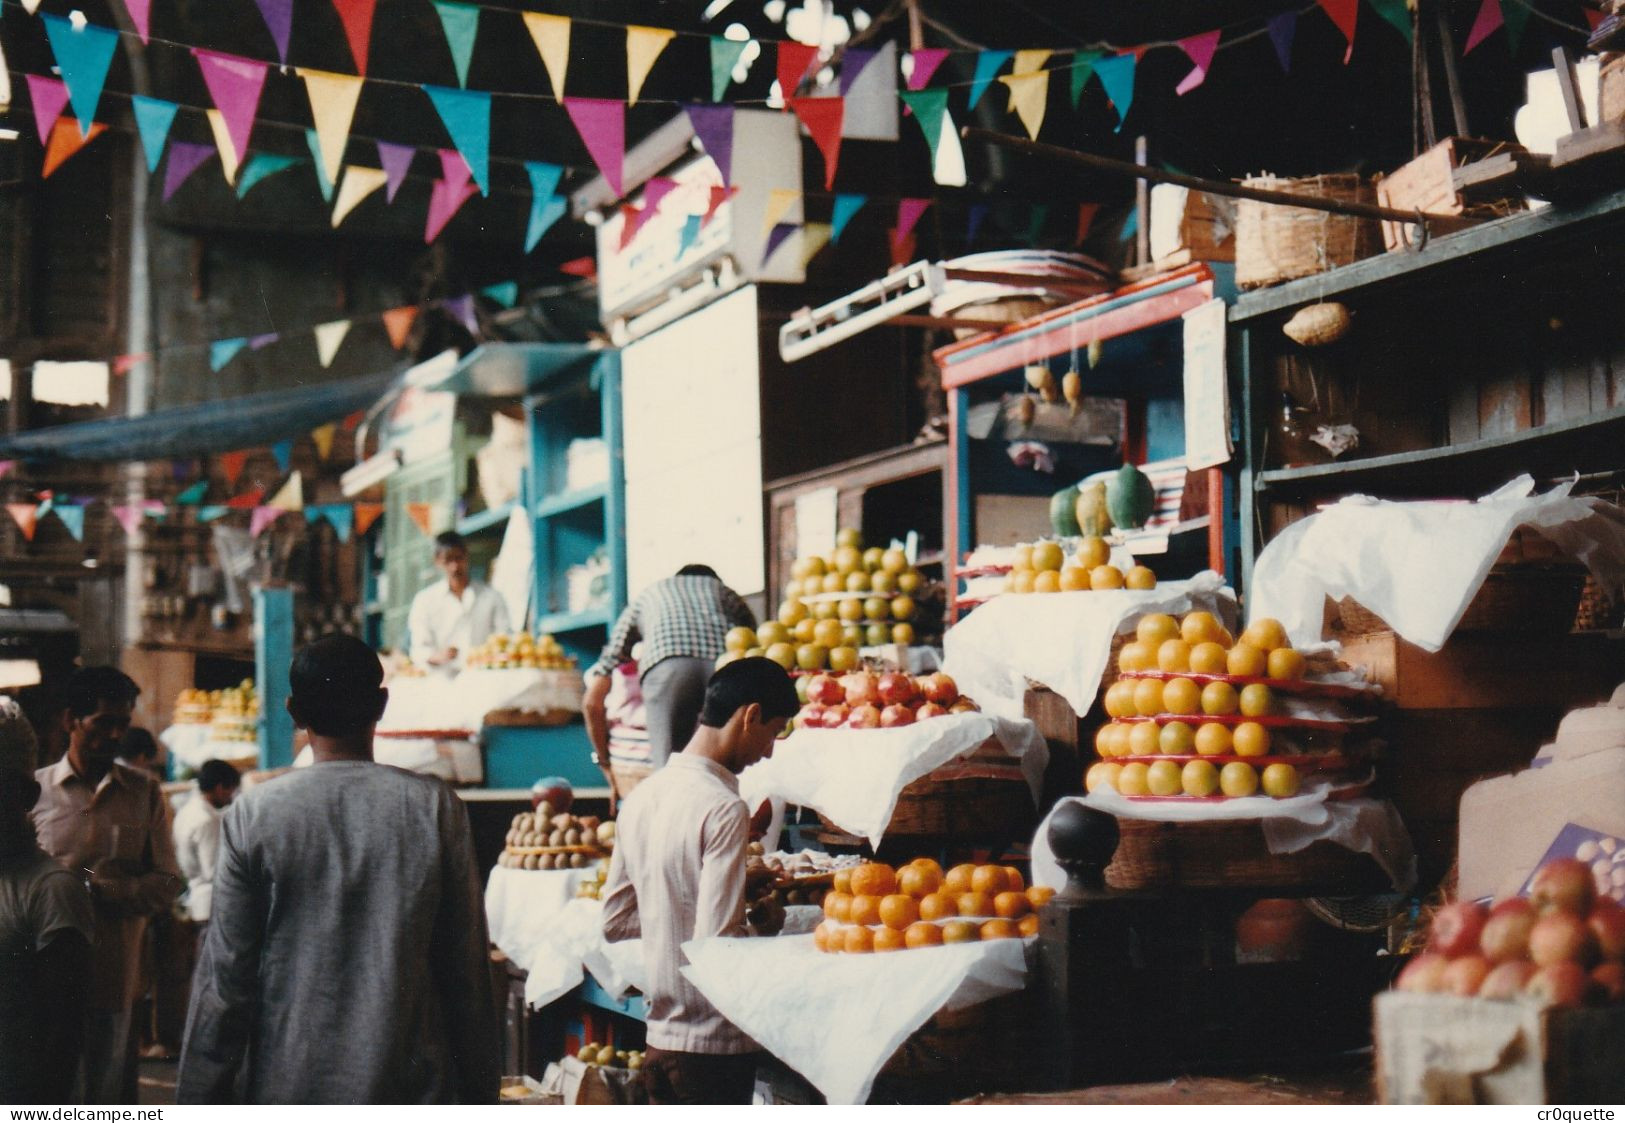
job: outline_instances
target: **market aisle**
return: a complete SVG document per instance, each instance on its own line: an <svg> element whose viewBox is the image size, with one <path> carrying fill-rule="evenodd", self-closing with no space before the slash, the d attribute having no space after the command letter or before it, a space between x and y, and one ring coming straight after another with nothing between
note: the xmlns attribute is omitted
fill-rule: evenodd
<svg viewBox="0 0 1625 1123"><path fill-rule="evenodd" d="M158 1106L175 1104L176 1079L178 1066L177 1060L142 1060L139 1069L139 1106Z"/></svg>

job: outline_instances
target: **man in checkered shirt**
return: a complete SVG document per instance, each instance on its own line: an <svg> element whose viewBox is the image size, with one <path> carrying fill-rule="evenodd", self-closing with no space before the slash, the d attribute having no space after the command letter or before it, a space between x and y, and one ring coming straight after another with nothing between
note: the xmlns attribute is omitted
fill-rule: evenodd
<svg viewBox="0 0 1625 1123"><path fill-rule="evenodd" d="M706 565L689 565L646 588L619 616L601 657L587 673L583 705L586 724L598 764L609 775L608 725L606 702L613 670L632 658L633 645L642 642L638 662L641 689L647 716L651 764L660 769L672 753L681 750L693 736L716 659L724 652L727 632L735 626L755 628L755 617L743 600Z"/></svg>

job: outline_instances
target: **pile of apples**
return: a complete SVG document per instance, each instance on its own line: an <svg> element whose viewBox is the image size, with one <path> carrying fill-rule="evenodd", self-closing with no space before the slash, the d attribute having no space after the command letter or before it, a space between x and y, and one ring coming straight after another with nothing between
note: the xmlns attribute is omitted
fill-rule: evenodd
<svg viewBox="0 0 1625 1123"><path fill-rule="evenodd" d="M915 677L902 672L875 673L864 669L841 675L819 674L805 680L806 702L795 719L795 728L826 729L860 729L895 728L956 713L979 711L979 706L969 698L961 695L953 678L941 672Z"/></svg>
<svg viewBox="0 0 1625 1123"><path fill-rule="evenodd" d="M1427 949L1404 969L1396 983L1397 990L1503 1000L1528 997L1548 1007L1572 1007L1625 1000L1625 908L1606 897L1598 898L1591 868L1577 859L1557 859L1542 866L1531 882L1529 896L1505 899L1488 908L1474 902L1454 902L1439 910L1432 922Z"/></svg>
<svg viewBox="0 0 1625 1123"><path fill-rule="evenodd" d="M1110 563L1110 547L1102 537L1084 537L1076 553L1068 562L1061 544L1052 540L1017 546L1013 567L1005 585L1005 591L1019 594L1122 589L1147 590L1155 588L1157 581L1155 573L1144 565L1135 565L1125 572Z"/></svg>
<svg viewBox="0 0 1625 1123"><path fill-rule="evenodd" d="M822 952L871 953L1037 935L1037 910L1055 894L1050 888L1028 887L1015 867L964 863L944 872L936 860L919 858L899 868L873 862L836 871L833 888L823 898L824 920L813 933L815 947Z"/></svg>

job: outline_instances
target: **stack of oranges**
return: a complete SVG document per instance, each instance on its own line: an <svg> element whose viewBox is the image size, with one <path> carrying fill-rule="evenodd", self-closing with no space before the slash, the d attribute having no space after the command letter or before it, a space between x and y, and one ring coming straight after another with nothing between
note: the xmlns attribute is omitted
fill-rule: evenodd
<svg viewBox="0 0 1625 1123"><path fill-rule="evenodd" d="M833 889L824 898L825 919L814 932L815 946L825 952L869 953L1037 935L1037 909L1052 897L1054 890L1027 886L1015 867L965 863L946 871L931 858L919 858L898 869L877 862L835 872Z"/></svg>

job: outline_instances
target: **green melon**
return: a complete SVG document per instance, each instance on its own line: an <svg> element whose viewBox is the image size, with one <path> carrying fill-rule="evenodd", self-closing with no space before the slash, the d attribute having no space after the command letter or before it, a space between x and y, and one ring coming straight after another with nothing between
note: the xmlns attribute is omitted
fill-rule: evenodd
<svg viewBox="0 0 1625 1123"><path fill-rule="evenodd" d="M1133 464L1125 464L1109 481L1107 487L1107 508L1115 526L1127 528L1136 528L1144 525L1155 509L1155 489L1149 478Z"/></svg>
<svg viewBox="0 0 1625 1123"><path fill-rule="evenodd" d="M1078 488L1074 485L1057 492L1052 496L1050 503L1050 520L1053 533L1060 537L1073 537L1081 533L1075 509L1078 497Z"/></svg>

